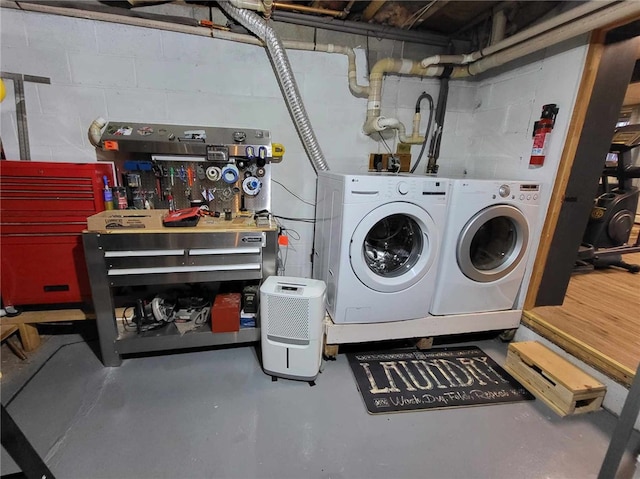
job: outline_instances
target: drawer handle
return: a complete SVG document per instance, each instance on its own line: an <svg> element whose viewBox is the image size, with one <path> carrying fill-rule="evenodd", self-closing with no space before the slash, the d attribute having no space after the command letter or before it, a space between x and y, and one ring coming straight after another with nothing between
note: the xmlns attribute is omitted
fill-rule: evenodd
<svg viewBox="0 0 640 479"><path fill-rule="evenodd" d="M221 248L199 249L193 249L189 250L189 256L210 255L216 255L239 254L256 254L260 253L261 249L257 247L250 247L246 248Z"/></svg>
<svg viewBox="0 0 640 479"><path fill-rule="evenodd" d="M257 263L246 263L248 264L224 265L184 266L168 267L135 268L117 269L112 269L107 272L109 276L131 275L140 274L159 274L172 273L195 272L235 271L254 270L261 270L261 264Z"/></svg>
<svg viewBox="0 0 640 479"><path fill-rule="evenodd" d="M104 256L107 258L130 257L140 257L163 256L179 256L184 255L185 251L184 249L176 249L174 250L149 250L127 251L107 251Z"/></svg>

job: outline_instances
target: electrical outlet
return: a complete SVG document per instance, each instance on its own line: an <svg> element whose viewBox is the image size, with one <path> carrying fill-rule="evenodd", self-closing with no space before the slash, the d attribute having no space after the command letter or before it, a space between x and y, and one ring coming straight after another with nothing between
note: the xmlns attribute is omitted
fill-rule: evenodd
<svg viewBox="0 0 640 479"><path fill-rule="evenodd" d="M389 161L389 157L392 156L396 157L400 162L400 172L407 172L410 170L411 156L412 155L404 153L402 154L398 153L391 155L387 153L381 154L375 154L371 153L369 160L369 171L388 171ZM377 164L380 163L380 169L378 169Z"/></svg>

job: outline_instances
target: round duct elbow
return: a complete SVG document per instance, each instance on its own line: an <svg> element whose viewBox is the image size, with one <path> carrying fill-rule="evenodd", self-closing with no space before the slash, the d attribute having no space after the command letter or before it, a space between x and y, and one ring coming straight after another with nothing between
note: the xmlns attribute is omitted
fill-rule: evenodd
<svg viewBox="0 0 640 479"><path fill-rule="evenodd" d="M106 126L107 122L104 118L98 117L92 122L88 130L88 138L90 142L94 147L98 147L100 144L100 140L102 133L102 129Z"/></svg>

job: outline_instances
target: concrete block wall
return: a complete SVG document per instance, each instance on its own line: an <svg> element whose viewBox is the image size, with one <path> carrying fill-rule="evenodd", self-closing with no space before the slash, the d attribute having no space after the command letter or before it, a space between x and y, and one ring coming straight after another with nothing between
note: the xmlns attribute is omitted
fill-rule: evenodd
<svg viewBox="0 0 640 479"><path fill-rule="evenodd" d="M552 184L560 159L577 94L587 50L587 37L583 36L534 54L521 60L487 72L476 81L451 81L449 102L445 122L440 164L441 168L462 167L470 177L515 179L538 181ZM528 169L531 148L533 124L539 119L543 104L556 103L560 108L544 167L537 169Z"/></svg>
<svg viewBox="0 0 640 479"><path fill-rule="evenodd" d="M265 50L259 47L185 34L2 8L0 12L1 40L0 67L3 71L50 77L51 85L25 83L30 146L33 160L84 162L96 161L96 151L87 140L87 127L98 115L110 120L222 126L256 127L271 130L274 140L285 145L287 152L283 162L273 167L273 178L310 203L315 203L315 175L290 117ZM386 152L386 146L379 140L372 140L361 132L366 112L366 99L356 98L349 92L347 78L347 57L335 54L290 51L289 56L310 120L330 167L340 171L367 171L369 153ZM413 103L422 91L429 88L437 95L437 81L392 77L393 82L383 94L383 115L400 117L411 128ZM284 225L298 231L300 239L291 238L286 273L295 276L309 276L311 272L310 256L313 239L313 224L283 221ZM17 132L12 82L7 82L7 98L0 108L0 135L9 158L18 158ZM272 189L274 214L290 217L314 218L314 207L298 200L276 183ZM282 25L282 38L313 38L313 28ZM366 62L363 50L358 50L359 83L367 84ZM316 41L339 43L339 33L321 31ZM404 48L386 44L376 46L375 54L389 50L399 52ZM352 37L349 45L366 45L366 38ZM395 141L388 140L388 146L395 151ZM419 45L411 50L419 56Z"/></svg>
<svg viewBox="0 0 640 479"><path fill-rule="evenodd" d="M294 218L314 218L315 175L291 120L266 53L261 47L178 33L1 8L0 12L1 42L0 68L4 71L51 77L51 85L25 83L31 152L33 160L82 162L96 161L96 151L88 142L86 130L94 117L139 122L252 127L270 129L275 141L285 144L287 152L283 162L273 167L273 178L305 200L301 202L276 183L272 187L273 213ZM440 163L442 174L507 175L553 182L553 160L533 173L526 168L531 141L531 126L544 102L559 102L562 111L553 137L558 159L579 77L584 46L547 53L541 60L476 81L451 81ZM360 132L366 113L366 99L353 97L347 86L347 57L335 54L289 51L289 56L309 117L330 168L337 171L367 171L369 153L396 151L397 141L392 133L371 139ZM410 132L416 98L425 90L437 100L439 82L434 79L389 75L383 85L381 115L400 118ZM359 83L367 84L367 63L383 56L409 55L415 59L437 53L436 49L396 42L369 40L363 37L318 30L316 41L367 47L357 50ZM285 226L296 230L290 241L286 273L295 276L309 276L311 272L310 254L313 240L313 224L305 222L282 221ZM7 156L18 158L15 107L11 82L6 82L8 94L0 109L0 131ZM313 28L279 24L281 38L313 39ZM563 87L549 97L540 93L551 78ZM429 111L426 100L422 105L422 132L426 126ZM421 146L412 146L414 162ZM426 156L417 171L424 171Z"/></svg>

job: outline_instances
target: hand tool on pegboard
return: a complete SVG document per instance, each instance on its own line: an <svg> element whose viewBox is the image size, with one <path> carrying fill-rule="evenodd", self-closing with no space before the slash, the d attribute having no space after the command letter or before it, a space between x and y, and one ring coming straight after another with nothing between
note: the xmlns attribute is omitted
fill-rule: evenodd
<svg viewBox="0 0 640 479"><path fill-rule="evenodd" d="M153 166L153 170L156 180L156 193L163 202L165 198L162 182L163 172L161 166L154 162Z"/></svg>

